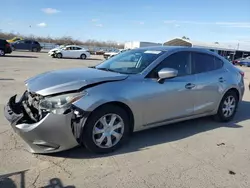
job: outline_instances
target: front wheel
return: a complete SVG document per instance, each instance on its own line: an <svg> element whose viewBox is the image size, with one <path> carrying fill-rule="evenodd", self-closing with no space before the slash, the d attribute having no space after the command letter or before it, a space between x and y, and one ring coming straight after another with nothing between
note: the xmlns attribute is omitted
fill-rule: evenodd
<svg viewBox="0 0 250 188"><path fill-rule="evenodd" d="M61 53L57 53L56 56L58 58L62 58L62 54Z"/></svg>
<svg viewBox="0 0 250 188"><path fill-rule="evenodd" d="M129 120L128 115L125 110L117 106L113 105L106 105L101 107L95 111L90 116L87 121L82 133L81 138L82 143L84 144L87 149L95 153L108 153L113 151L119 148L122 144L128 140L129 134Z"/></svg>
<svg viewBox="0 0 250 188"><path fill-rule="evenodd" d="M221 122L227 122L231 120L232 120L235 115L238 106L238 102L239 100L235 91L228 91L224 96L221 101L219 107L217 114L214 116L216 120L220 121Z"/></svg>

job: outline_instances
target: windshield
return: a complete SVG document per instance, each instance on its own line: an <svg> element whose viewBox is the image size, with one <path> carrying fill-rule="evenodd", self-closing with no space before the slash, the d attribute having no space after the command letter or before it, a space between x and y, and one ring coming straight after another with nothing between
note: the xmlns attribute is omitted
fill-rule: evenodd
<svg viewBox="0 0 250 188"><path fill-rule="evenodd" d="M146 68L154 61L164 53L165 52L158 50L154 50L139 49L135 50L132 50L121 53L107 60L95 67L95 68L100 69L102 69L116 72L128 74L136 74L140 73Z"/></svg>

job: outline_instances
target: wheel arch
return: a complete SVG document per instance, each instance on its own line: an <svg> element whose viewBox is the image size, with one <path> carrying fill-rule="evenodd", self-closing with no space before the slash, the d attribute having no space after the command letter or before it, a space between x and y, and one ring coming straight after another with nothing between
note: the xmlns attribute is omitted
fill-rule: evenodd
<svg viewBox="0 0 250 188"><path fill-rule="evenodd" d="M223 96L229 92L231 91L235 92L238 99L239 101L240 97L240 93L238 89L236 88L231 88L229 89L225 92Z"/></svg>
<svg viewBox="0 0 250 188"><path fill-rule="evenodd" d="M80 53L80 59L82 55L85 55L85 60L87 58L87 54L83 52Z"/></svg>
<svg viewBox="0 0 250 188"><path fill-rule="evenodd" d="M114 105L118 106L126 111L127 115L128 114L130 124L129 122L129 125L130 133L132 133L134 129L134 124L135 120L134 119L134 115L130 107L126 104L122 102L118 101L110 101L105 103L104 103L98 106L92 111L90 112L89 116L95 112L96 110L101 108L107 105Z"/></svg>
<svg viewBox="0 0 250 188"><path fill-rule="evenodd" d="M225 90L221 98L218 103L216 110L216 113L218 111L220 104L223 98L227 93L231 91L235 92L238 98L239 101L240 99L240 93L239 89L238 89L235 87L230 87L232 88L227 88L229 89Z"/></svg>

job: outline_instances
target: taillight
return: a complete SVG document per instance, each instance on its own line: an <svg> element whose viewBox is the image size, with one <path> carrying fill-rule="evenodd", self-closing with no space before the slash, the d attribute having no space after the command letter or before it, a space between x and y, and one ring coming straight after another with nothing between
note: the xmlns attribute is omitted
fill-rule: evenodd
<svg viewBox="0 0 250 188"><path fill-rule="evenodd" d="M7 48L11 46L10 45L8 42L6 45Z"/></svg>
<svg viewBox="0 0 250 188"><path fill-rule="evenodd" d="M242 71L238 72L240 73L243 78L244 76L244 72Z"/></svg>

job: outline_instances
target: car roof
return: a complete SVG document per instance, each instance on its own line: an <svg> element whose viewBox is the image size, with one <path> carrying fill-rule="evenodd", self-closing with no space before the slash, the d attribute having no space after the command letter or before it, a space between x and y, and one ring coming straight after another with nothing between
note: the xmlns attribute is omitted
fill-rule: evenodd
<svg viewBox="0 0 250 188"><path fill-rule="evenodd" d="M81 46L73 45L68 45L64 47L76 47L83 48Z"/></svg>
<svg viewBox="0 0 250 188"><path fill-rule="evenodd" d="M133 49L131 50L136 50L140 49L147 50L154 50L167 52L176 51L189 50L194 52L198 52L212 54L217 56L218 54L207 49L194 47L182 46L152 46L150 47L144 47Z"/></svg>
<svg viewBox="0 0 250 188"><path fill-rule="evenodd" d="M185 50L189 49L193 51L208 52L210 52L210 50L201 48L190 47L182 46L150 46L152 47L147 47L135 48L138 49L153 50L168 51L176 50L177 49L181 50Z"/></svg>

